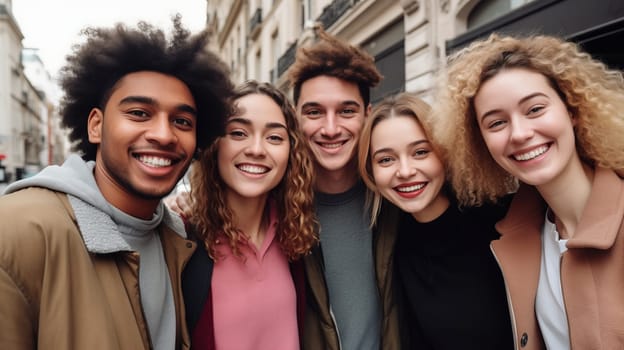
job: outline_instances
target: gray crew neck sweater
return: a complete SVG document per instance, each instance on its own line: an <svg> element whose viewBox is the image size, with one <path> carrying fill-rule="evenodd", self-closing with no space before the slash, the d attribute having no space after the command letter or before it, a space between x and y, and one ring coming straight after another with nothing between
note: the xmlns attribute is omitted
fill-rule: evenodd
<svg viewBox="0 0 624 350"><path fill-rule="evenodd" d="M316 209L320 224L320 236L325 268L325 276L328 288L330 304L337 324L343 350L378 350L380 342L380 329L381 309L374 268L372 232L369 227L369 215L365 205L366 190L362 182L358 184L346 192L337 194L316 193Z"/></svg>

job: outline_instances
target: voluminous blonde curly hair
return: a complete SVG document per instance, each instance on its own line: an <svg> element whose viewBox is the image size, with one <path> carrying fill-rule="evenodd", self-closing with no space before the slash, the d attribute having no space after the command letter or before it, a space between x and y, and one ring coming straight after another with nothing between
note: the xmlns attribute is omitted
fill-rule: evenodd
<svg viewBox="0 0 624 350"><path fill-rule="evenodd" d="M282 250L291 262L308 253L318 240L316 232L318 224L314 212L314 195L312 186L314 173L310 152L301 134L294 109L284 94L270 84L249 81L236 88L232 103L236 108L236 101L245 96L253 94L260 94L268 96L279 106L285 118L290 146L288 165L284 176L280 182L271 192L270 196L276 205L278 221L276 232L276 237ZM226 237L234 255L241 258L240 245L246 241L246 235L234 226L232 210L227 206L225 194L226 185L219 174L217 157L218 149L218 138L209 148L202 152L198 164L194 165L191 175L191 200L192 214L189 220L194 226L198 236L204 243L211 257L217 259L215 247L218 234L222 234Z"/></svg>
<svg viewBox="0 0 624 350"><path fill-rule="evenodd" d="M382 206L383 199L380 192L377 187L373 174L370 149L372 134L375 128L381 121L398 116L404 116L412 118L421 126L436 155L440 155L440 148L436 142L431 137L433 121L430 118L430 106L414 94L407 92L403 92L396 95L387 97L376 105L372 110L370 115L366 120L361 132L358 144L358 170L364 182L370 191L368 200L371 210L371 226L375 225ZM444 165L444 160L441 159Z"/></svg>
<svg viewBox="0 0 624 350"><path fill-rule="evenodd" d="M577 45L552 36L542 36L516 37L493 34L488 38L474 43L449 57L448 67L439 81L438 94L432 113L436 121L433 137L441 144L448 163L451 183L461 204L471 206L494 201L517 188L517 180L500 167L490 155L480 132L475 115L474 98L483 83L504 69L523 68L544 75L563 101L571 114L577 121L575 132L577 152L583 161L592 166L599 166L615 170L622 175L624 168L624 83L622 72L610 69L581 50Z"/></svg>

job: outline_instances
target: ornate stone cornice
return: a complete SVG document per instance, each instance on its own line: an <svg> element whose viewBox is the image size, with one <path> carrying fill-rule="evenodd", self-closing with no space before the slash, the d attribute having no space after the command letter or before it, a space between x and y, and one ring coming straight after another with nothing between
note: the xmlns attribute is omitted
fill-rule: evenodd
<svg viewBox="0 0 624 350"><path fill-rule="evenodd" d="M420 1L418 0L400 0L401 5L404 9L405 13L410 14L416 11L420 8Z"/></svg>

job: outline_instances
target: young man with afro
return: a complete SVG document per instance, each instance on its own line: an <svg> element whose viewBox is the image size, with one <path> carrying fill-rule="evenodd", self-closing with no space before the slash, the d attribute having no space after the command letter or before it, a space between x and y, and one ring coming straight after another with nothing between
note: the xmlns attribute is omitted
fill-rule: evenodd
<svg viewBox="0 0 624 350"><path fill-rule="evenodd" d="M166 209L161 200L185 173L195 154L223 132L224 120L230 109L228 101L232 93L227 70L218 58L206 50L207 32L191 35L182 26L178 15L173 20L172 36L168 41L163 31L142 22L134 29L119 24L111 28L93 28L85 30L86 41L74 49L61 73L61 85L65 92L60 111L63 123L81 156L71 155L62 166L48 166L36 176L11 184L0 199L0 302L0 349L189 349L189 337L186 327L180 280L181 270L195 249L195 243L187 240L182 221Z"/></svg>
<svg viewBox="0 0 624 350"><path fill-rule="evenodd" d="M310 46L300 48L289 74L300 125L314 155L316 176L315 181L316 210L320 223L320 244L311 255L304 257L308 285L306 317L303 343L305 349L325 349L364 350L395 349L399 347L397 312L391 286L392 278L391 256L395 221L387 218L388 211L371 230L366 202L366 189L358 174L356 154L360 131L370 109L370 91L382 78L375 66L373 58L360 49L343 42L319 29L317 33L319 40Z"/></svg>

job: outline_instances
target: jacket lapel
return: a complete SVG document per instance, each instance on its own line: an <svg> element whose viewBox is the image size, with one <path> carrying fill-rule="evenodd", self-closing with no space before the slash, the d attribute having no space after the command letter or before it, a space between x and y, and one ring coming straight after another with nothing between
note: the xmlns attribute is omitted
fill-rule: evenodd
<svg viewBox="0 0 624 350"><path fill-rule="evenodd" d="M601 317L599 307L601 301L598 293L597 276L593 270L595 264L599 263L601 255L609 255L608 251L613 245L617 237L624 215L624 186L621 180L613 171L600 168L596 168L591 193L573 237L567 243L568 251L563 255L562 266L562 288L566 305L571 341L575 349L586 349L595 348L596 344L602 344L601 333Z"/></svg>
<svg viewBox="0 0 624 350"><path fill-rule="evenodd" d="M568 241L567 248L593 248L605 250L610 248L614 243L616 238L624 216L624 199L623 182L613 171L602 168L596 168L590 196L588 200L573 238Z"/></svg>
<svg viewBox="0 0 624 350"><path fill-rule="evenodd" d="M541 261L541 233L546 207L534 187L522 185L512 201L510 208L505 218L495 225L502 238L491 242L492 249L503 273L508 293L516 347L525 342L527 350L541 348L541 336L535 314L535 300Z"/></svg>

